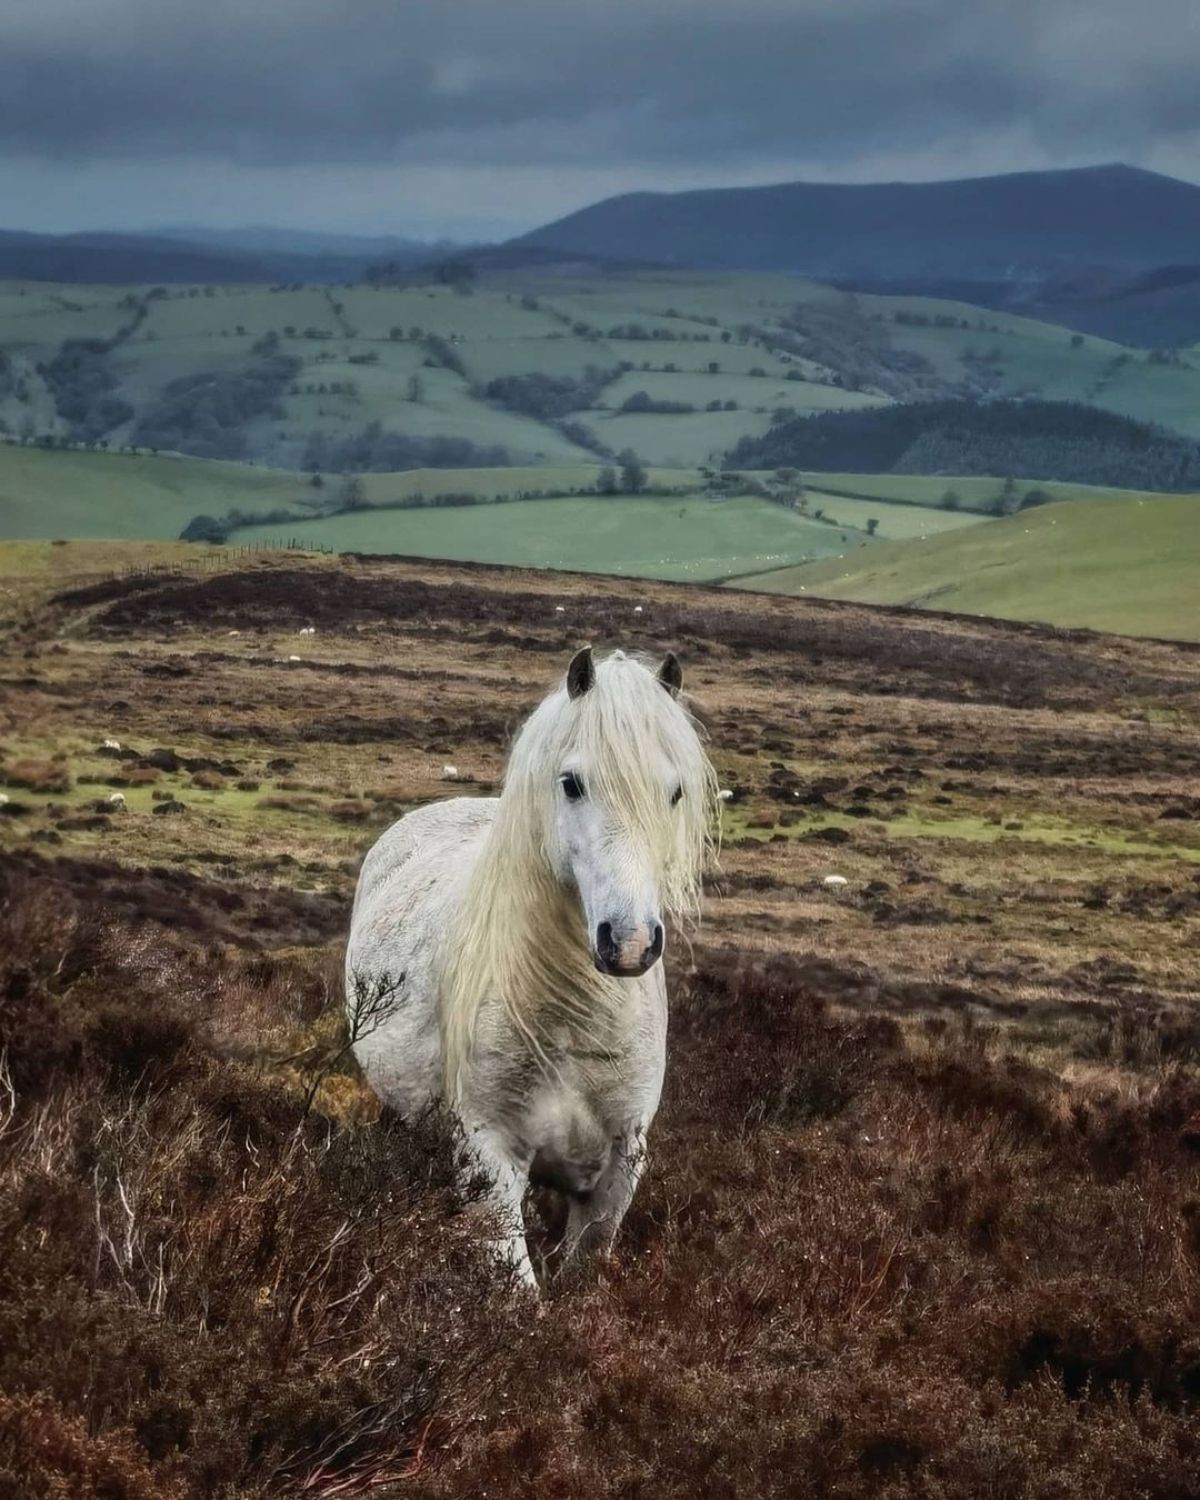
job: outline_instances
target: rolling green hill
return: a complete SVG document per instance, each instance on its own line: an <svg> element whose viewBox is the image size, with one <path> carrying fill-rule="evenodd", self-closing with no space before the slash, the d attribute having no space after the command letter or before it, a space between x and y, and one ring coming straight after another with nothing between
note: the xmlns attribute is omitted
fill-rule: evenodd
<svg viewBox="0 0 1200 1500"><path fill-rule="evenodd" d="M1170 638L1200 640L1200 496L1146 496L1058 503L968 529L915 540L887 542L821 562L778 570L738 581L738 586L761 591L923 607Z"/></svg>
<svg viewBox="0 0 1200 1500"><path fill-rule="evenodd" d="M954 598L949 607L1062 618L1059 595L1086 620L1089 590L1105 596L1096 616L1133 629L1159 609L1153 589L1121 606L1099 563L1070 563L1102 536L1079 533L1047 599L1042 555L992 556L995 537L1038 535L1052 513L1051 541L1074 534L1058 506L1023 513L1012 523L977 525L998 494L999 477L808 472L801 509L717 487L700 473L795 417L831 412L840 423L891 421L918 400L968 403L1005 393L1069 399L1119 414L1153 417L1178 435L1200 436L1200 350L1157 356L1005 313L918 297L854 295L782 274L620 270L581 274L513 267L486 273L466 292L442 285L142 287L0 283L0 428L14 440L0 444L0 537L176 538L193 517L243 515L234 540L292 536L346 550L389 551L711 581L755 573L754 588L883 588L881 567L897 599ZM670 496L607 499L590 495L607 456L631 446ZM1139 539L1120 575L1175 578L1179 564L1158 532L1152 546ZM363 511L318 517L341 493L343 473L363 471ZM1089 515L1122 516L1087 503L1101 493L1072 480L1050 485L1027 477L1054 499L1081 497ZM397 510L396 505L452 492L514 504ZM853 448L825 466L852 469L865 455ZM927 579L921 570L945 555L947 572ZM521 500L547 490L564 498Z"/></svg>
<svg viewBox="0 0 1200 1500"><path fill-rule="evenodd" d="M488 271L467 293L442 285L96 287L25 282L0 283L0 430L31 439L49 436L208 454L294 470L338 459L369 430L407 440L423 463L421 444L472 443L479 454L455 462L542 465L584 464L631 445L645 461L671 466L715 465L740 439L760 437L781 414L851 411L905 401L1009 395L1084 402L1200 438L1200 355L1185 349L1166 358L1003 312L922 297L855 295L782 274L615 270L587 276L525 269ZM489 396L493 382L534 374L579 382L579 399L549 413ZM190 429L162 419L177 381L204 397ZM276 364L276 380L249 406L239 398L248 378L268 360ZM639 392L652 404L649 412L621 410Z"/></svg>

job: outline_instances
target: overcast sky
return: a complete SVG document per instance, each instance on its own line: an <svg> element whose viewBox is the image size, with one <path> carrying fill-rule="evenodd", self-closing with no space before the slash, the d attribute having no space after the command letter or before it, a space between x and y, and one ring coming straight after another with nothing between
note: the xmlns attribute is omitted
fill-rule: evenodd
<svg viewBox="0 0 1200 1500"><path fill-rule="evenodd" d="M194 223L221 226L275 224L354 232L493 237L519 231L618 191L773 181L918 179L1123 160L1200 182L1200 0L424 0L0 0L0 227L60 230Z"/></svg>

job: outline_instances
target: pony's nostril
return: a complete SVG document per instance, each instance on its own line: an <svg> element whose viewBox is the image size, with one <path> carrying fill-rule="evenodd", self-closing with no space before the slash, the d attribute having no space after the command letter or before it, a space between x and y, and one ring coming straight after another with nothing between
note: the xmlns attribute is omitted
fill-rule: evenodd
<svg viewBox="0 0 1200 1500"><path fill-rule="evenodd" d="M652 962L662 956L664 941L664 931L661 923L655 923L652 941L647 951L647 958Z"/></svg>
<svg viewBox="0 0 1200 1500"><path fill-rule="evenodd" d="M596 936L596 950L599 957L607 963L615 963L618 957L618 947L613 938L612 927L610 922L603 922L598 925Z"/></svg>

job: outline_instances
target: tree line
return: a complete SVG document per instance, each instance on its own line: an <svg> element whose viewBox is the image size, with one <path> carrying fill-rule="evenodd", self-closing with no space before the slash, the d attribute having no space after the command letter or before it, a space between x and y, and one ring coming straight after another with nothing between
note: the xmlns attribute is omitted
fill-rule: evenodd
<svg viewBox="0 0 1200 1500"><path fill-rule="evenodd" d="M257 342L250 362L228 370L194 372L169 382L138 419L131 437L135 445L179 451L206 458L239 459L246 452L245 425L257 417L283 418L282 397L303 366L301 359L281 352L277 337L272 333Z"/></svg>
<svg viewBox="0 0 1200 1500"><path fill-rule="evenodd" d="M1179 491L1200 489L1200 444L1156 426L1078 403L1019 400L971 401L942 400L794 417L773 425L762 437L745 437L727 454L726 468L773 469L785 466L812 471L886 472L920 474L1013 475L1126 488Z"/></svg>

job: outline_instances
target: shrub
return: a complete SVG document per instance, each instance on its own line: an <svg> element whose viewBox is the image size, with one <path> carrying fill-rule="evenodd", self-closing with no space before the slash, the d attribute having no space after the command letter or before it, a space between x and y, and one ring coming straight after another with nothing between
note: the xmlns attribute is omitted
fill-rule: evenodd
<svg viewBox="0 0 1200 1500"><path fill-rule="evenodd" d="M219 545L224 544L227 539L229 529L228 522L203 514L192 518L180 533L180 540Z"/></svg>
<svg viewBox="0 0 1200 1500"><path fill-rule="evenodd" d="M644 465L632 449L626 448L617 457L617 462L620 467L620 480L622 492L629 494L639 494L645 488L648 478Z"/></svg>
<svg viewBox="0 0 1200 1500"><path fill-rule="evenodd" d="M480 446L466 439L453 437L414 437L384 430L380 422L374 420L357 435L344 439L332 439L315 432L307 444L303 467L346 473L402 470L420 467L442 468L499 467L509 464L508 452L500 446Z"/></svg>
<svg viewBox="0 0 1200 1500"><path fill-rule="evenodd" d="M622 405L620 411L628 413L672 414L684 414L692 412L696 409L691 403L669 400L653 399L643 389L631 394Z"/></svg>
<svg viewBox="0 0 1200 1500"><path fill-rule="evenodd" d="M7 785L43 794L62 794L69 790L71 785L71 776L66 764L34 758L23 758L6 764L0 771L0 781Z"/></svg>
<svg viewBox="0 0 1200 1500"><path fill-rule="evenodd" d="M603 387L616 377L617 371L589 365L582 377L566 376L552 376L536 372L532 373L499 377L490 381L484 388L484 395L488 400L539 420L550 421L561 418L572 412L592 407Z"/></svg>

